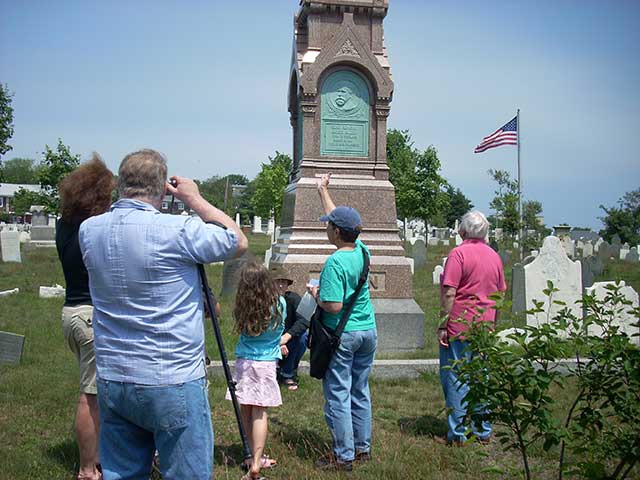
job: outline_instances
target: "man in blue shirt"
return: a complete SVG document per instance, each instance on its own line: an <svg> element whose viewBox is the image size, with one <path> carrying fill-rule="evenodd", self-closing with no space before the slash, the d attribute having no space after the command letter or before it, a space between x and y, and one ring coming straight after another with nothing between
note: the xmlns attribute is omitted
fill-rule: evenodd
<svg viewBox="0 0 640 480"><path fill-rule="evenodd" d="M158 450L163 478L211 479L213 464L213 436L205 375L203 310L202 291L196 266L243 254L248 245L247 239L232 219L203 199L194 181L183 177L173 176L174 185L167 183L166 159L154 150L142 150L127 155L121 163L118 174L119 199L106 214L93 217L81 224L79 238L83 259L89 274L89 284L94 307L94 326L99 408L101 413L100 454L105 479L149 479L154 450ZM159 211L165 192L172 194L197 214L200 218L163 214ZM225 229L204 222L219 222Z"/></svg>

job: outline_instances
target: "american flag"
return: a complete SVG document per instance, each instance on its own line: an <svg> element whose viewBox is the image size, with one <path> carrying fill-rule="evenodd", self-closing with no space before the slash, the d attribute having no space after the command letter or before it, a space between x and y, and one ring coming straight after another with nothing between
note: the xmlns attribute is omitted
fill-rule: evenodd
<svg viewBox="0 0 640 480"><path fill-rule="evenodd" d="M518 145L518 135L517 116L510 121L488 136L484 137L483 141L477 146L475 148L474 153L480 153L489 149L505 145Z"/></svg>

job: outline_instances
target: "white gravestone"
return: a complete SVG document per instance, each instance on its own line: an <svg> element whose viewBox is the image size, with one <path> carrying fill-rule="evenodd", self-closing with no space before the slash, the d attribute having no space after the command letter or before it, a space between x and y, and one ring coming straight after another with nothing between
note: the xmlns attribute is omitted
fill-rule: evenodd
<svg viewBox="0 0 640 480"><path fill-rule="evenodd" d="M638 308L639 302L638 293L630 286L626 286L624 281L620 281L617 285L619 286L618 294L631 303L628 305L617 305L613 315L612 325L618 326L620 331L626 333L636 345L640 345L640 331L637 324L639 319L628 311L634 308ZM608 295L612 295L612 291L606 288L609 285L616 285L616 282L597 282L585 290L588 295L594 295L596 299L604 301ZM589 334L598 336L602 335L602 327L593 324L589 326ZM612 310L613 306L608 301L604 310Z"/></svg>
<svg viewBox="0 0 640 480"><path fill-rule="evenodd" d="M253 221L253 226L252 233L262 233L262 220L260 216L254 216Z"/></svg>
<svg viewBox="0 0 640 480"><path fill-rule="evenodd" d="M265 251L264 264L265 268L269 269L272 252L273 252L272 248L269 248L269 249Z"/></svg>
<svg viewBox="0 0 640 480"><path fill-rule="evenodd" d="M241 228L241 220L240 213L236 213L235 222L238 227Z"/></svg>
<svg viewBox="0 0 640 480"><path fill-rule="evenodd" d="M600 247L604 241L603 239L599 237L595 242L593 245L593 252L596 253L599 251Z"/></svg>
<svg viewBox="0 0 640 480"><path fill-rule="evenodd" d="M587 257L591 256L594 252L594 248L591 242L587 241L588 242L584 242L582 250L582 256L586 258Z"/></svg>
<svg viewBox="0 0 640 480"><path fill-rule="evenodd" d="M0 234L0 245L2 261L7 262L16 262L21 263L20 240L19 236L20 236L19 232L4 230Z"/></svg>
<svg viewBox="0 0 640 480"><path fill-rule="evenodd" d="M554 236L547 236L544 241L539 253L531 262L524 266L524 289L526 310L534 308L534 301L543 302L543 312L533 315L527 315L527 324L531 326L537 326L553 318L564 306L556 305L554 301L562 301L579 319L582 315L581 308L576 302L581 299L582 293L581 265L579 261L573 261L569 259L559 239ZM543 292L546 288L549 280L559 291L552 294L550 306L549 299Z"/></svg>
<svg viewBox="0 0 640 480"><path fill-rule="evenodd" d="M457 233L456 232L455 238L455 242L456 246L458 246L462 244L463 240L461 236Z"/></svg>
<svg viewBox="0 0 640 480"><path fill-rule="evenodd" d="M436 265L432 274L432 278L434 286L435 285L440 285L441 281L441 276L443 273L444 269L441 265Z"/></svg>
<svg viewBox="0 0 640 480"><path fill-rule="evenodd" d="M267 234L272 236L275 230L275 220L274 218L270 218L268 221L267 230Z"/></svg>
<svg viewBox="0 0 640 480"><path fill-rule="evenodd" d="M560 238L560 240L561 244L567 255L571 258L575 258L576 254L576 247L574 241L568 236L564 236Z"/></svg>

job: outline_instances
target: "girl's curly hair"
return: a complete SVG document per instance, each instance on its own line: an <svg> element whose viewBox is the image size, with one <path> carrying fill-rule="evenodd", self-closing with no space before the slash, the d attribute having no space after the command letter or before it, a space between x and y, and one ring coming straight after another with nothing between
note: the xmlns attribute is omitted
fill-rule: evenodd
<svg viewBox="0 0 640 480"><path fill-rule="evenodd" d="M282 321L282 313L279 307L279 293L276 285L268 271L262 264L252 261L247 263L241 268L239 281L233 313L236 332L251 336L257 336L265 332L269 327L276 328ZM276 318L276 323L272 324L272 318Z"/></svg>
<svg viewBox="0 0 640 480"><path fill-rule="evenodd" d="M66 223L76 226L89 217L101 214L107 211L111 203L115 182L114 176L97 153L94 152L90 161L82 164L62 180L59 186L59 193L61 201L61 216Z"/></svg>

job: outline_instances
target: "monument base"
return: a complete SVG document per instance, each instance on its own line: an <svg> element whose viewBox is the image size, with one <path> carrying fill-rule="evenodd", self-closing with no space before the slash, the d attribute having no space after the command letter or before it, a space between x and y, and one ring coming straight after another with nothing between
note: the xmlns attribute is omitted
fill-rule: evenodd
<svg viewBox="0 0 640 480"><path fill-rule="evenodd" d="M378 352L383 353L409 351L424 348L425 342L424 336L425 322L425 317L424 313L414 299L408 298L399 299L379 298L371 298L375 310L378 338Z"/></svg>

